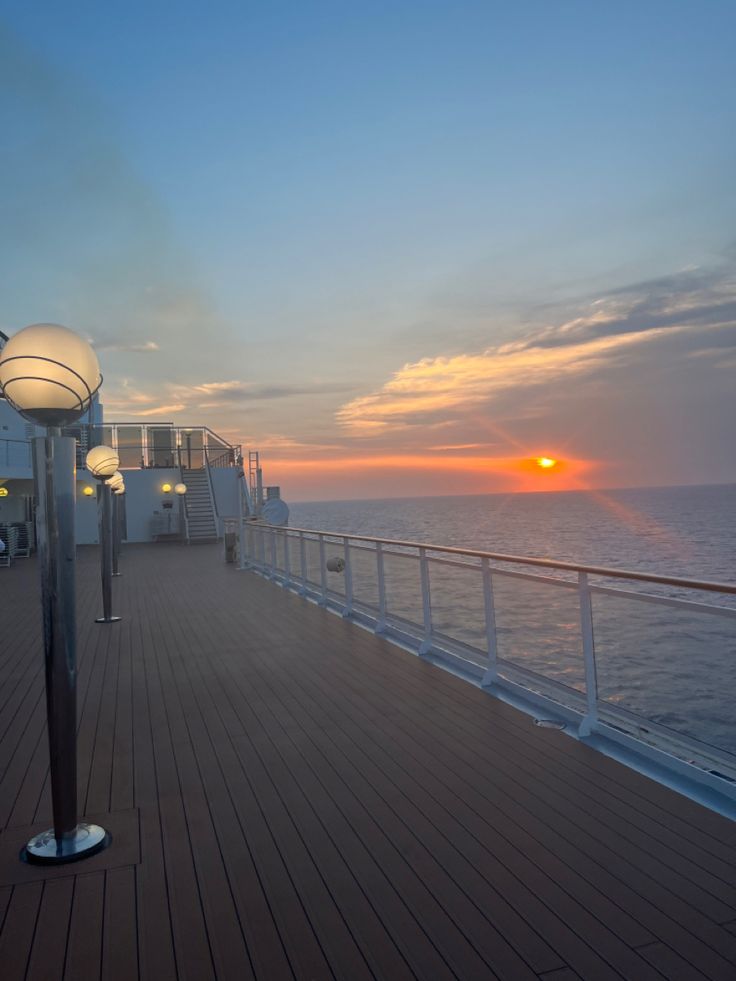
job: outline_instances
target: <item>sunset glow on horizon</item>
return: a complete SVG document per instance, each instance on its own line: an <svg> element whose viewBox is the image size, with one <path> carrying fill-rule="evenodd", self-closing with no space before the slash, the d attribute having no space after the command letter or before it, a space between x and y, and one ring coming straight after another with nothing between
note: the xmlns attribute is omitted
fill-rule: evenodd
<svg viewBox="0 0 736 981"><path fill-rule="evenodd" d="M89 16L89 5L17 4L4 15L0 38L4 131L14 134L2 164L7 208L0 250L5 279L0 330L9 335L35 320L62 322L90 339L104 367L106 421L205 426L247 451L259 449L266 482L280 485L286 501L441 494L520 493L735 481L732 422L736 415L736 199L733 189L736 6L721 0L703 4L590 5L508 4L429 5L401 0L385 5L227 5L213 12L184 0L175 9L134 0Z"/></svg>

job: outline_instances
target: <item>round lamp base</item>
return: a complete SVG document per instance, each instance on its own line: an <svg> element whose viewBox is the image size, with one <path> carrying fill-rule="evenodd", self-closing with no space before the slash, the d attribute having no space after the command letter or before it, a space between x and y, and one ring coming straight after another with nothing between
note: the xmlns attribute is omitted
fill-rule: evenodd
<svg viewBox="0 0 736 981"><path fill-rule="evenodd" d="M35 836L27 843L23 852L24 860L34 864L59 864L76 861L90 856L104 849L111 841L110 835L100 826L93 824L79 823L73 834L57 842L53 828Z"/></svg>
<svg viewBox="0 0 736 981"><path fill-rule="evenodd" d="M99 617L95 619L95 623L110 623L119 622L122 618L119 616L112 616L107 618L103 616L104 617Z"/></svg>

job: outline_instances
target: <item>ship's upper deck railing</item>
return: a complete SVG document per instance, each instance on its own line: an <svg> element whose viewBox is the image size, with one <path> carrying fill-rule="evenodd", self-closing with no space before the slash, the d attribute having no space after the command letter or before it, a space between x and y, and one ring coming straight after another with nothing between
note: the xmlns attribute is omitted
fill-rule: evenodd
<svg viewBox="0 0 736 981"><path fill-rule="evenodd" d="M736 728L732 722L736 680L736 584L673 575L480 550L302 528L280 528L245 519L240 524L241 566L255 569L284 585L403 643L423 656L441 659L459 671L475 676L483 685L541 707L562 724L576 724L582 737L603 733L635 751L666 759L676 771L683 767L689 779L695 762L701 782L736 800Z"/></svg>
<svg viewBox="0 0 736 981"><path fill-rule="evenodd" d="M80 454L86 453L86 447L101 443L112 446L118 453L120 460L120 469L170 468L201 469L208 463L210 467L233 467L242 465L242 450L240 445L233 445L206 426L180 427L165 423L152 424L119 422L89 427L81 427L79 443Z"/></svg>

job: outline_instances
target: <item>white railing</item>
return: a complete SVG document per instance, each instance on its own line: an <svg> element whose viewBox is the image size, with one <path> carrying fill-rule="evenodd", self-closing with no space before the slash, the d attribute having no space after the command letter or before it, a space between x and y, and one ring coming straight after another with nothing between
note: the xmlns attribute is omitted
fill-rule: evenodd
<svg viewBox="0 0 736 981"><path fill-rule="evenodd" d="M736 799L736 727L732 723L736 680L736 585L461 548L295 528L281 528L241 519L240 564L404 644L422 656L440 660L502 695L541 707L562 723L578 725L579 736L605 734L636 750L667 757L689 777L695 762L704 783Z"/></svg>

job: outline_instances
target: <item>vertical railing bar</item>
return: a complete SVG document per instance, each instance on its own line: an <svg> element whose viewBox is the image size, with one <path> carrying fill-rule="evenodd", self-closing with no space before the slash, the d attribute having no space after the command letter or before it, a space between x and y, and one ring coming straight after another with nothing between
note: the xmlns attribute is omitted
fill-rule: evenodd
<svg viewBox="0 0 736 981"><path fill-rule="evenodd" d="M584 663L587 711L579 727L579 734L583 736L590 735L597 723L598 719L597 701L598 697L591 595L586 572L579 572L578 577L582 642Z"/></svg>
<svg viewBox="0 0 736 981"><path fill-rule="evenodd" d="M299 531L299 539L300 561L302 586L300 592L305 595L307 589L307 574L306 551L306 545L303 531Z"/></svg>
<svg viewBox="0 0 736 981"><path fill-rule="evenodd" d="M284 546L284 559L285 585L287 588L291 586L290 567L289 542L289 535L288 530L284 530L283 534Z"/></svg>
<svg viewBox="0 0 736 981"><path fill-rule="evenodd" d="M379 615L376 627L376 633L380 633L385 631L387 626L386 611L386 600L385 581L384 558L383 547L381 542L376 542L376 557L378 588Z"/></svg>
<svg viewBox="0 0 736 981"><path fill-rule="evenodd" d="M486 635L488 658L488 666L481 682L481 687L488 687L495 683L498 679L497 648L497 641L494 598L493 592L492 575L488 558L481 558L481 566L483 586Z"/></svg>
<svg viewBox="0 0 736 981"><path fill-rule="evenodd" d="M429 567L425 548L419 548L420 569L423 615L424 637L419 649L420 656L426 654L431 650L432 644L432 621L430 587Z"/></svg>
<svg viewBox="0 0 736 981"><path fill-rule="evenodd" d="M271 554L271 578L276 578L277 574L277 567L276 544L275 533L273 527L270 530Z"/></svg>
<svg viewBox="0 0 736 981"><path fill-rule="evenodd" d="M326 606L327 602L327 590L326 561L324 536L319 533L320 576L321 584L321 596L320 605Z"/></svg>
<svg viewBox="0 0 736 981"><path fill-rule="evenodd" d="M344 558L345 564L344 574L345 580L345 605L343 611L343 616L348 617L352 614L353 608L353 588L351 560L349 541L349 537L343 537Z"/></svg>

